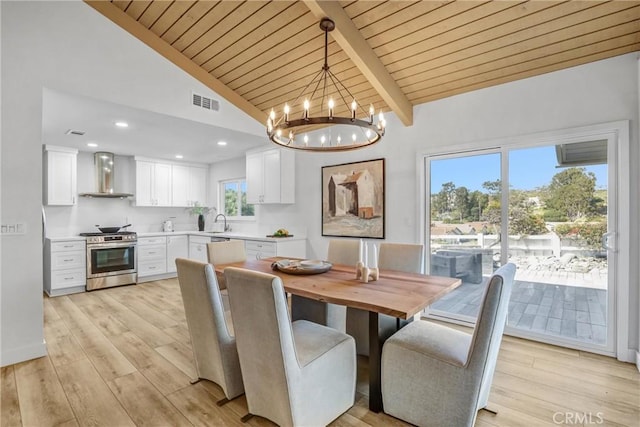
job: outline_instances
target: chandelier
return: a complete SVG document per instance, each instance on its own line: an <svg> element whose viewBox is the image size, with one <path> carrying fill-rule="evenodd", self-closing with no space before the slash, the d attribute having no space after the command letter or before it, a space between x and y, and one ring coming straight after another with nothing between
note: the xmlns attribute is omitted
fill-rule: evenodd
<svg viewBox="0 0 640 427"><path fill-rule="evenodd" d="M282 115L276 118L276 112L272 109L267 120L267 134L272 142L281 146L308 151L337 151L357 149L374 144L380 140L385 132L386 122L382 112L378 113L377 122L373 105L366 111L338 78L331 72L327 61L328 51L328 33L335 29L335 23L327 17L321 19L319 26L325 32L324 63L322 68L304 88L291 104L285 103L282 109ZM301 99L305 100L301 104L302 108L296 119L289 105L296 105ZM337 112L348 113L342 116L333 113ZM312 115L312 111L317 111L318 115Z"/></svg>

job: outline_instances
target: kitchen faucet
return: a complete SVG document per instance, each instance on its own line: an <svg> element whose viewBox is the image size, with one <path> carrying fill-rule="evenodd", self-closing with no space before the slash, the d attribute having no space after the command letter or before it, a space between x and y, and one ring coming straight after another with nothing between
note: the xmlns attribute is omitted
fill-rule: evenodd
<svg viewBox="0 0 640 427"><path fill-rule="evenodd" d="M221 213L217 215L216 216L214 220L214 224L215 223L218 221L218 217L222 216L224 220L224 230L225 232L228 231L227 220L225 215Z"/></svg>

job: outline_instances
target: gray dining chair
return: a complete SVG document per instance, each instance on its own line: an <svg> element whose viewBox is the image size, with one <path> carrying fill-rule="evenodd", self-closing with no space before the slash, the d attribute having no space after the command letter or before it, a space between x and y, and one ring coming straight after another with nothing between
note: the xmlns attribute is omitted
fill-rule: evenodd
<svg viewBox="0 0 640 427"><path fill-rule="evenodd" d="M470 334L435 323L423 321L412 322L389 338L383 346L382 363L382 391L384 411L390 415L418 426L473 426L479 409L486 408L507 316L507 310L516 268L514 264L510 263L497 270L489 280L484 291L479 314L474 331Z"/></svg>
<svg viewBox="0 0 640 427"><path fill-rule="evenodd" d="M242 418L244 422L253 415L262 416L281 426L319 426L326 425L349 409L354 404L356 377L355 344L353 338L336 330L304 320L291 322L283 284L279 277L249 270L230 267L225 270L232 315L236 332L238 350L244 383L249 414Z"/></svg>
<svg viewBox="0 0 640 427"><path fill-rule="evenodd" d="M318 301L296 295L292 295L291 299L292 315L292 320L309 320L313 322L331 327L342 332L346 331L347 308L344 306ZM355 268L356 264L359 260L360 245L358 240L330 239L328 249L327 260L333 264L341 264L353 266L355 277Z"/></svg>
<svg viewBox="0 0 640 427"><path fill-rule="evenodd" d="M219 287L211 264L180 258L176 258L177 274L190 336L197 377L192 384L202 379L213 381L221 387L226 397L217 403L221 405L242 394L244 389L237 350L230 317L226 316Z"/></svg>
<svg viewBox="0 0 640 427"><path fill-rule="evenodd" d="M246 261L245 242L241 240L228 240L230 241L212 242L207 244L207 254L209 263L214 264L212 265L225 264ZM220 289L226 289L226 284L224 275L220 273L216 273L217 278Z"/></svg>
<svg viewBox="0 0 640 427"><path fill-rule="evenodd" d="M423 245L419 244L406 244L382 242L380 246L378 261L378 269L393 270L412 273L421 273L423 261ZM346 314L346 332L355 338L356 344L357 354L362 355L369 355L369 335L368 328L369 320L367 311L349 307Z"/></svg>

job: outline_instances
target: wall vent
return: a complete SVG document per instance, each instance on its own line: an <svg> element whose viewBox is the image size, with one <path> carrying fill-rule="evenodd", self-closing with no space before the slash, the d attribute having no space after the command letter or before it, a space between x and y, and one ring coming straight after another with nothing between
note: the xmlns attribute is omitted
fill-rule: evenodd
<svg viewBox="0 0 640 427"><path fill-rule="evenodd" d="M205 96L200 95L192 91L192 104L199 107L209 110L215 111L219 111L219 103L218 101Z"/></svg>
<svg viewBox="0 0 640 427"><path fill-rule="evenodd" d="M65 134L69 135L73 135L82 136L86 133L84 131L69 129L65 132Z"/></svg>

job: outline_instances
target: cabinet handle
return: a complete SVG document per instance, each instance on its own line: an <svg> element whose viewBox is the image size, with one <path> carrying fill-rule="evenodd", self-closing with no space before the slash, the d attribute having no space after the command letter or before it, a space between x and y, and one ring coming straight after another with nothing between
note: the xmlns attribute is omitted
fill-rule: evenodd
<svg viewBox="0 0 640 427"><path fill-rule="evenodd" d="M153 270L157 268L155 266L151 266L150 265L149 270Z"/></svg>
<svg viewBox="0 0 640 427"><path fill-rule="evenodd" d="M149 255L152 255L156 253L157 252L148 252Z"/></svg>
<svg viewBox="0 0 640 427"><path fill-rule="evenodd" d="M71 280L74 278L72 277L65 277L64 280Z"/></svg>
<svg viewBox="0 0 640 427"><path fill-rule="evenodd" d="M72 204L75 204L76 203L75 198L75 196L72 196Z"/></svg>
<svg viewBox="0 0 640 427"><path fill-rule="evenodd" d="M63 262L68 262L75 261L73 259L64 259Z"/></svg>
<svg viewBox="0 0 640 427"><path fill-rule="evenodd" d="M71 248L74 246L72 245L63 245L64 248Z"/></svg>

